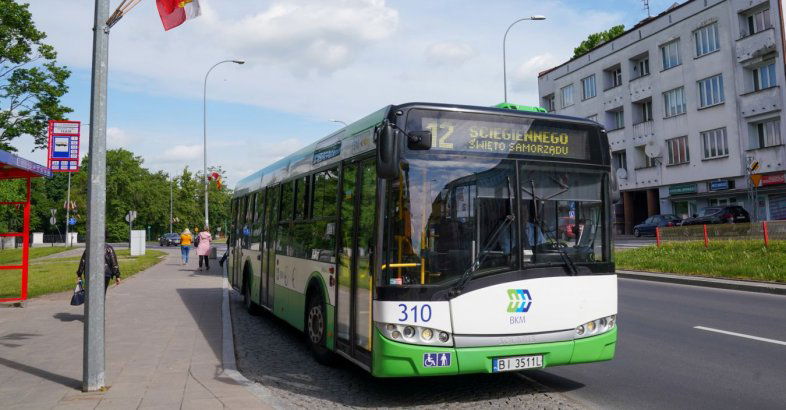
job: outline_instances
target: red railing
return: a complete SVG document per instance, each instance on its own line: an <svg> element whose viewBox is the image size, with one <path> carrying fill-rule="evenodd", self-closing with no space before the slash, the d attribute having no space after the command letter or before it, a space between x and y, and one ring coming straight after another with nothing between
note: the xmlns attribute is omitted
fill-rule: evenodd
<svg viewBox="0 0 786 410"><path fill-rule="evenodd" d="M18 297L6 297L0 298L0 302L18 302L26 300L28 292L29 256L29 246L30 236L29 225L31 202L30 192L31 188L31 178L27 177L25 186L26 188L26 200L23 202L18 201L10 202L8 201L0 202L0 205L4 205L18 207L23 206L22 228L22 232L1 232L0 237L21 237L22 245L22 250L21 259L19 264L0 265L0 271L20 271L20 288Z"/></svg>
<svg viewBox="0 0 786 410"><path fill-rule="evenodd" d="M724 240L761 240L764 246L769 246L771 240L786 240L786 221L762 221L764 222L698 225L683 226L656 228L656 243L659 248L664 241L703 241L705 247L709 247L710 242Z"/></svg>

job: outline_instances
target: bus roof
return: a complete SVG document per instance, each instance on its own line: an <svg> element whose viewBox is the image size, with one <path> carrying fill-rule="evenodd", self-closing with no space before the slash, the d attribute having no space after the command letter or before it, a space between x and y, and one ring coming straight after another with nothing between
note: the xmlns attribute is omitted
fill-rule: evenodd
<svg viewBox="0 0 786 410"><path fill-rule="evenodd" d="M305 172L312 168L320 168L327 165L374 149L373 128L387 117L390 112L414 108L483 113L510 114L551 120L585 124L600 127L596 122L584 118L546 113L542 108L537 111L521 109L517 107L531 107L507 104L518 108L501 107L504 103L491 107L436 103L412 102L398 105L389 105L326 136L240 180L235 187L234 197L243 196L262 187L285 180L293 173ZM324 153L319 159L314 154Z"/></svg>

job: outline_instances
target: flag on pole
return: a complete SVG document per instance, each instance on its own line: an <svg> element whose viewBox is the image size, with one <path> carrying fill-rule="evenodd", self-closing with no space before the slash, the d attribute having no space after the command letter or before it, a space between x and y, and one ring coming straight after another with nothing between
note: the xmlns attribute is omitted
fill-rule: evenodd
<svg viewBox="0 0 786 410"><path fill-rule="evenodd" d="M187 20L195 18L200 15L200 8L198 0L156 0L158 10L165 30L169 30L178 26Z"/></svg>

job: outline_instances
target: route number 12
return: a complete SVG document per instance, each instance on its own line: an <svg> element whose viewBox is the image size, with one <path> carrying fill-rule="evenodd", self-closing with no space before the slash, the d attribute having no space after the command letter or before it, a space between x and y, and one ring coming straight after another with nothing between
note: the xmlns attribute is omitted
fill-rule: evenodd
<svg viewBox="0 0 786 410"><path fill-rule="evenodd" d="M400 313L401 315L398 319L399 322L406 322L411 317L415 324L420 319L421 322L429 322L432 316L432 310L431 306L427 304L419 305L415 304L410 307L402 303L397 306L401 309Z"/></svg>

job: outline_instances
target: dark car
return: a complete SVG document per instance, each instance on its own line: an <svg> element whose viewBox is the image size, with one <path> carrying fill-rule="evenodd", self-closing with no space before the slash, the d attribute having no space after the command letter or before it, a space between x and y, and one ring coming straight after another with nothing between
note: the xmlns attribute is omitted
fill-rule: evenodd
<svg viewBox="0 0 786 410"><path fill-rule="evenodd" d="M643 235L656 235L656 227L669 227L678 225L681 220L679 217L671 214L664 214L660 215L654 215L647 218L646 220L639 224L634 226L634 231L633 229L634 236L639 237Z"/></svg>
<svg viewBox="0 0 786 410"><path fill-rule="evenodd" d="M706 207L701 210L699 214L684 220L682 225L696 225L711 224L734 223L745 223L750 222L750 217L748 212L741 206L716 206L712 207Z"/></svg>
<svg viewBox="0 0 786 410"><path fill-rule="evenodd" d="M180 245L180 234L174 233L166 233L159 238L159 242L160 246L176 246Z"/></svg>

